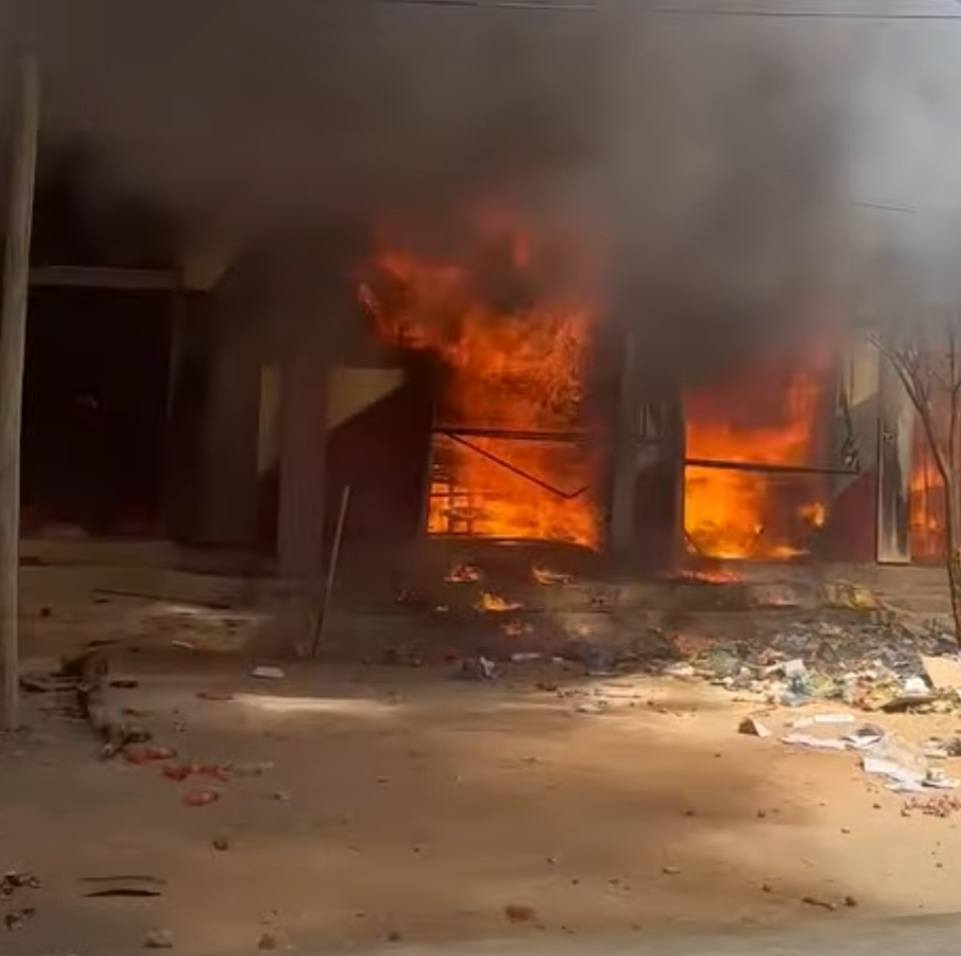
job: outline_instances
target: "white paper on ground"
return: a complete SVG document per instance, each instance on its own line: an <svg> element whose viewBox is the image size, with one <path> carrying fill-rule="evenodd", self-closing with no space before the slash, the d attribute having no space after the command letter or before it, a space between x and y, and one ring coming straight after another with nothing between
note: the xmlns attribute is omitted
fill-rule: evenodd
<svg viewBox="0 0 961 956"><path fill-rule="evenodd" d="M781 738L782 742L787 744L807 747L813 749L836 751L846 751L847 745L843 739L837 738L821 738L805 734L792 733L788 734Z"/></svg>
<svg viewBox="0 0 961 956"><path fill-rule="evenodd" d="M826 725L856 723L855 715L838 713L829 713L827 714L818 714L802 717L792 722L791 727L795 729L799 729L817 724Z"/></svg>

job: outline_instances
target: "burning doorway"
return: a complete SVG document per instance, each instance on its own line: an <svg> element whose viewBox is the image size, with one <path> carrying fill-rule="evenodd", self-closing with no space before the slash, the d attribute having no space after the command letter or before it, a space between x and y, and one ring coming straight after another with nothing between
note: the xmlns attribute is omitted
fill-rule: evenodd
<svg viewBox="0 0 961 956"><path fill-rule="evenodd" d="M438 363L438 382L424 525L429 534L521 540L558 541L595 548L602 542L597 453L588 435L584 381L597 317L570 244L526 228L500 210L474 208L442 240L412 241L402 228L381 228L373 257L359 285L359 294L383 341L400 348L432 353Z"/></svg>

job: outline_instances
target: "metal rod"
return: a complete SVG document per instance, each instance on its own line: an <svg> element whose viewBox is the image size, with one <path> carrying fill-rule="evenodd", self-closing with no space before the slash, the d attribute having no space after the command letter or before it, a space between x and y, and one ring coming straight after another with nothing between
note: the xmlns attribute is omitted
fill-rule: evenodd
<svg viewBox="0 0 961 956"><path fill-rule="evenodd" d="M540 431L505 429L478 427L444 426L434 426L434 432L449 435L461 435L520 441L534 441L575 442L584 440L587 436L586 432L570 431Z"/></svg>
<svg viewBox="0 0 961 956"><path fill-rule="evenodd" d="M316 657L325 631L332 597L344 530L349 504L351 492L351 485L346 485L343 489L337 523L329 561L327 577L320 614L316 623L311 657Z"/></svg>
<svg viewBox="0 0 961 956"><path fill-rule="evenodd" d="M578 497L588 490L590 486L586 485L571 493L566 492L551 485L545 481L527 472L486 450L449 431L443 431L442 433L456 442L477 453L503 468L564 500L572 500Z"/></svg>
<svg viewBox="0 0 961 956"><path fill-rule="evenodd" d="M20 66L20 93L14 137L7 226L2 306L0 314L0 648L2 652L2 726L9 730L17 727L19 706L19 640L18 617L19 591L20 458L24 353L29 285L29 266L39 113L39 79L35 60L25 57Z"/></svg>
<svg viewBox="0 0 961 956"><path fill-rule="evenodd" d="M860 471L856 469L822 467L818 466L786 465L693 458L684 458L685 466L743 471L794 474L845 475L860 475Z"/></svg>

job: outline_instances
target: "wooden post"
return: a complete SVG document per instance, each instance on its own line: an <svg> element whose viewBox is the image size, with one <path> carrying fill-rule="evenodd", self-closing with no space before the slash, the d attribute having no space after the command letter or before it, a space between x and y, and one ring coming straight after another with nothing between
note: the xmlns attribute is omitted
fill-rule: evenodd
<svg viewBox="0 0 961 956"><path fill-rule="evenodd" d="M18 725L18 677L19 637L18 633L20 454L23 370L29 276L29 260L39 112L39 82L36 63L28 57L20 66L20 94L14 137L3 282L2 311L0 315L0 648L2 652L2 720L4 729L12 729Z"/></svg>

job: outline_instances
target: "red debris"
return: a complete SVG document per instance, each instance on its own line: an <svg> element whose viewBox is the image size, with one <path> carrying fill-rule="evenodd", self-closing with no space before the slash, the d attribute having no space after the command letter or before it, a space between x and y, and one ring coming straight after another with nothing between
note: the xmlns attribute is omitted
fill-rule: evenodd
<svg viewBox="0 0 961 956"><path fill-rule="evenodd" d="M217 801L220 796L219 792L214 790L205 789L203 790L190 790L185 793L182 798L183 803L187 806L194 807L198 807L207 805Z"/></svg>

